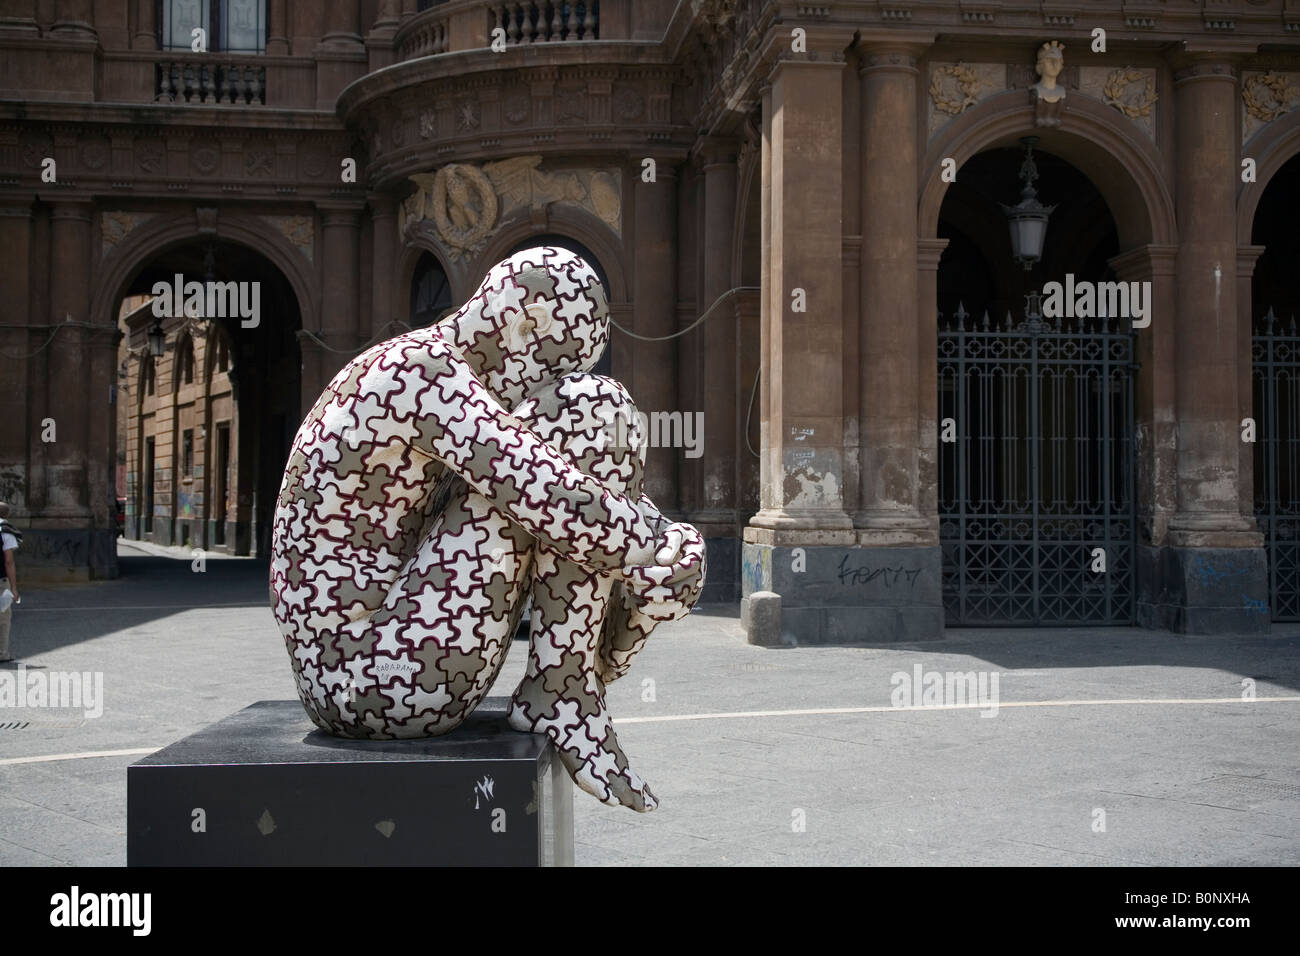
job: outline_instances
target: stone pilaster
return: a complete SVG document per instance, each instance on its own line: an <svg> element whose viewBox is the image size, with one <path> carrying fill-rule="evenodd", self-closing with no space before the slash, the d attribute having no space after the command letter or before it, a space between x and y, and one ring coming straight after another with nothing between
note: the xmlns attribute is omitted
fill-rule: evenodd
<svg viewBox="0 0 1300 956"><path fill-rule="evenodd" d="M288 37L287 12L287 4L282 2L278 3L272 0L269 13L269 27L266 48L267 55L288 55L290 51Z"/></svg>
<svg viewBox="0 0 1300 956"><path fill-rule="evenodd" d="M375 193L368 198L371 223L371 296L370 325L361 338L368 341L383 332L386 338L398 334L401 330L388 324L398 317L393 300L396 279L394 269L397 258L397 239L396 200L387 193ZM402 316L406 311L406 303L401 303Z"/></svg>
<svg viewBox="0 0 1300 956"><path fill-rule="evenodd" d="M369 58L369 68L371 72L389 65L394 62L393 39L400 24L400 0L378 0L376 18L365 38L365 44Z"/></svg>
<svg viewBox="0 0 1300 956"><path fill-rule="evenodd" d="M1266 250L1264 246L1239 246L1237 250L1237 273L1238 337L1237 352L1239 373L1238 380L1238 420L1254 416L1252 337L1254 314L1252 279L1256 263ZM1242 515L1253 519L1255 506L1254 495L1254 443L1238 441L1239 481L1239 510Z"/></svg>
<svg viewBox="0 0 1300 956"><path fill-rule="evenodd" d="M311 52L316 62L316 109L333 110L338 95L347 84L365 71L368 59L360 30L360 13L359 0L324 0L319 6L322 12L320 40ZM301 4L294 7L310 7L318 4Z"/></svg>
<svg viewBox="0 0 1300 956"><path fill-rule="evenodd" d="M329 348L344 352L321 351L321 388L351 357L351 350L359 348L366 338L360 326L359 297L359 263L362 205L345 201L318 204L321 219L322 255L321 337Z"/></svg>
<svg viewBox="0 0 1300 956"><path fill-rule="evenodd" d="M737 145L733 140L713 138L706 142L702 157L704 177L704 228L700 310L712 310L695 337L703 347L700 404L696 407L703 411L704 440L702 449L698 509L688 517L707 533L710 528L723 537L733 538L737 532L736 487L736 360L737 348L735 303L730 300L733 242L735 229L737 174Z"/></svg>
<svg viewBox="0 0 1300 956"><path fill-rule="evenodd" d="M861 89L861 192L863 232L860 253L861 290L858 373L860 457L860 501L854 521L861 545L937 548L936 528L919 513L919 365L917 303L917 57L923 45L885 42L863 47L859 70Z"/></svg>
<svg viewBox="0 0 1300 956"><path fill-rule="evenodd" d="M156 0L133 0L135 7L135 31L131 40L131 49L151 51L158 48L156 29ZM272 18L276 7L282 7L283 4L272 3Z"/></svg>
<svg viewBox="0 0 1300 956"><path fill-rule="evenodd" d="M52 33L63 38L72 39L96 40L96 33L93 25L92 0L55 0L55 19L52 29Z"/></svg>
<svg viewBox="0 0 1300 956"><path fill-rule="evenodd" d="M49 333L42 329L30 329L31 315L30 287L32 239L32 203L28 200L0 206L0 246L6 253L0 260L0 298L6 305L0 331L0 347L6 370L0 377L0 420L7 424L0 431L0 474L5 475L0 490L0 498L8 502L14 510L14 519L23 525L30 505L28 487L31 477L33 441L26 421L32 390L33 369L40 369L42 354L23 359L39 346Z"/></svg>
<svg viewBox="0 0 1300 956"><path fill-rule="evenodd" d="M1238 83L1232 64L1226 57L1208 56L1185 62L1175 75L1176 191L1180 241L1175 263L1176 332L1174 346L1177 451L1175 509L1159 561L1158 625L1186 633L1261 633L1269 630L1269 614L1260 607L1268 598L1267 560L1254 520L1240 512L1240 359L1235 201L1239 167L1235 124L1225 120L1238 110Z"/></svg>
<svg viewBox="0 0 1300 956"><path fill-rule="evenodd" d="M917 240L917 297L915 321L917 325L918 459L918 491L916 506L918 513L929 523L937 540L939 530L938 499L938 446L939 416L937 372L938 324L937 276L940 259L949 239L928 238Z"/></svg>
<svg viewBox="0 0 1300 956"><path fill-rule="evenodd" d="M842 238L843 55L832 41L807 54L782 53L763 92L762 215L763 247L761 345L762 357L760 509L743 533L742 595L770 589L782 594L783 626L793 639L807 643L863 639L867 618L855 595L838 584L836 567L854 545L853 521L845 510L842 297L843 293Z"/></svg>
<svg viewBox="0 0 1300 956"><path fill-rule="evenodd" d="M86 473L88 440L87 423L84 412L84 369L87 363L85 326L89 318L90 239L93 204L85 201L56 201L52 211L49 294L51 327L62 324L49 351L44 418L54 419L57 438L46 450L45 517L82 521L89 515Z"/></svg>
<svg viewBox="0 0 1300 956"><path fill-rule="evenodd" d="M635 264L632 329L640 336L661 341L635 341L633 351L631 391L639 410L647 413L677 409L676 341L669 338L676 330L676 292L677 172L663 160L657 160L655 182L645 182L637 175L633 197L635 221ZM648 448L644 490L664 512L675 512L678 507L678 465L681 452L678 448Z"/></svg>

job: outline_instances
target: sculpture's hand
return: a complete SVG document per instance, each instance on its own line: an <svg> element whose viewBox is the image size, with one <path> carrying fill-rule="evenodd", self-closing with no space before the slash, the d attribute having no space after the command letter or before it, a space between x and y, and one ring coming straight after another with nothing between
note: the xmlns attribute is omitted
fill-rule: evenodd
<svg viewBox="0 0 1300 956"><path fill-rule="evenodd" d="M673 621L685 616L697 603L703 586L706 567L705 543L697 529L686 523L669 523L659 513L648 497L642 496L637 503L638 510L658 529L654 543L654 565L625 568L624 581L628 595L642 615L653 621Z"/></svg>

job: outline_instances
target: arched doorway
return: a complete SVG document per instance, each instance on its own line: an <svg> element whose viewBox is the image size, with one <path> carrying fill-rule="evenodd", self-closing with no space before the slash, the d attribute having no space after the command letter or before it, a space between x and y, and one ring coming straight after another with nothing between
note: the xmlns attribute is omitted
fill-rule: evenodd
<svg viewBox="0 0 1300 956"><path fill-rule="evenodd" d="M423 251L417 260L412 276L409 293L409 324L414 328L424 327L437 322L452 310L452 295L450 281L440 262L429 251Z"/></svg>
<svg viewBox="0 0 1300 956"><path fill-rule="evenodd" d="M1300 284L1294 266L1300 258L1300 239L1294 227L1295 210L1300 207L1300 154L1287 161L1270 180L1255 211L1251 244L1264 247L1252 276L1252 413L1256 427L1253 461L1255 514L1268 554L1271 614L1274 621L1300 621L1300 326Z"/></svg>
<svg viewBox="0 0 1300 956"><path fill-rule="evenodd" d="M297 298L284 274L264 256L241 243L220 239L191 238L169 244L149 257L125 282L118 299L153 296L156 288L197 281L204 287L202 302L187 315L184 303L155 311L151 302L125 316L123 382L138 383L128 435L126 536L162 544L222 550L241 555L269 556L272 513L289 448L299 422L302 359L295 333L303 326ZM155 359L150 352L150 331L162 334L162 354Z"/></svg>
<svg viewBox="0 0 1300 956"><path fill-rule="evenodd" d="M1119 252L1116 223L1101 193L1079 169L1050 152L1036 151L1039 199L1053 206L1040 261L1026 271L1013 257L1007 220L1000 204L1016 204L1023 150L998 147L976 154L963 165L940 207L938 235L948 240L938 271L939 499L945 615L948 626L1015 626L1129 624L1135 620L1135 340L1129 315L1112 303L1098 307L1095 294L1074 314L1058 315L1059 295L1045 307L1041 294L1055 281L1075 305L1071 290L1117 281L1107 261Z"/></svg>

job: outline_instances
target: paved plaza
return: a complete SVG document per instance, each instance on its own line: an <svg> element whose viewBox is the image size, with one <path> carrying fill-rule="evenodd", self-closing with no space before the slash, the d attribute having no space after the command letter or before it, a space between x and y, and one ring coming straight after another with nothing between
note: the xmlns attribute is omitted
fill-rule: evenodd
<svg viewBox="0 0 1300 956"><path fill-rule="evenodd" d="M627 678L610 687L609 702L624 748L661 799L660 809L643 816L575 794L576 858L580 865L670 864L1137 865L1300 865L1300 627L1278 624L1267 638L1188 637L1134 629L956 630L940 643L762 649L746 645L735 608L706 608L656 633ZM25 591L13 625L13 649L28 670L103 672L103 715L27 708L0 709L0 865L125 865L126 767L142 756L259 700L296 697L285 651L268 608L265 562L208 555L205 571L194 572L187 552L120 541L122 578L83 586ZM986 681L986 695L966 706L926 707L929 676L972 673ZM508 694L523 672L526 646L516 641L494 693Z"/></svg>

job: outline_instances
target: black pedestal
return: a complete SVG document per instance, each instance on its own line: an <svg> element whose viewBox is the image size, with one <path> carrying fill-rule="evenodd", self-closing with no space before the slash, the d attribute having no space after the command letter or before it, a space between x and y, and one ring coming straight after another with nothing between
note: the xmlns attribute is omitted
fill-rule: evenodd
<svg viewBox="0 0 1300 956"><path fill-rule="evenodd" d="M506 698L486 700L464 725L445 737L397 741L360 741L332 737L314 727L298 701L261 701L128 767L128 866L248 865L572 865L573 853L572 784L545 736L516 733L505 724Z"/></svg>

